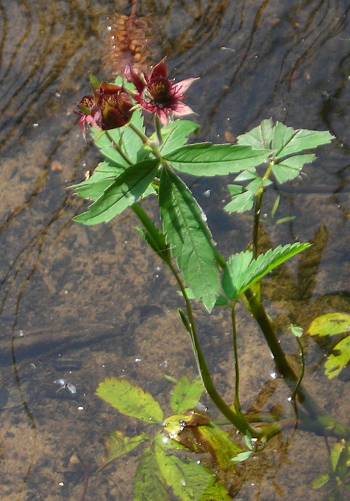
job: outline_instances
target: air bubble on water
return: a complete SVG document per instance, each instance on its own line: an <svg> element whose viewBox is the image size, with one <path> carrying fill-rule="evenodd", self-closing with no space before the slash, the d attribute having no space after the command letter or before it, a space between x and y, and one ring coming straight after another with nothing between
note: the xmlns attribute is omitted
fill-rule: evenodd
<svg viewBox="0 0 350 501"><path fill-rule="evenodd" d="M86 167L87 165L86 161L85 163L84 161L82 164L83 167Z"/></svg>
<svg viewBox="0 0 350 501"><path fill-rule="evenodd" d="M76 386L75 385L71 383L67 383L66 386L67 390L72 394L76 394L77 392Z"/></svg>
<svg viewBox="0 0 350 501"><path fill-rule="evenodd" d="M61 96L60 92L56 91L58 92L55 92L55 96L58 98L62 97Z"/></svg>
<svg viewBox="0 0 350 501"><path fill-rule="evenodd" d="M170 438L166 436L163 436L162 439L163 444L168 444L170 442Z"/></svg>
<svg viewBox="0 0 350 501"><path fill-rule="evenodd" d="M107 31L112 31L112 26L107 26Z"/></svg>
<svg viewBox="0 0 350 501"><path fill-rule="evenodd" d="M19 330L19 337L23 337L24 335L24 331L23 330Z"/></svg>
<svg viewBox="0 0 350 501"><path fill-rule="evenodd" d="M211 193L211 190L209 189L205 191L204 190L203 195L207 198L209 198Z"/></svg>
<svg viewBox="0 0 350 501"><path fill-rule="evenodd" d="M156 274L155 277L157 280L159 278L159 274Z"/></svg>
<svg viewBox="0 0 350 501"><path fill-rule="evenodd" d="M289 396L287 399L288 402L291 402L292 401L292 397Z"/></svg>
<svg viewBox="0 0 350 501"><path fill-rule="evenodd" d="M275 372L271 372L273 373L270 373L270 376L272 379L276 379L277 378L277 374Z"/></svg>
<svg viewBox="0 0 350 501"><path fill-rule="evenodd" d="M64 482L59 482L58 485L62 487L63 485L64 487Z"/></svg>
<svg viewBox="0 0 350 501"><path fill-rule="evenodd" d="M160 266L156 266L156 271L159 271L157 272L161 271L161 267Z"/></svg>
<svg viewBox="0 0 350 501"><path fill-rule="evenodd" d="M80 411L84 410L84 407L82 406L78 406L77 410L78 409Z"/></svg>
<svg viewBox="0 0 350 501"><path fill-rule="evenodd" d="M140 358L135 358L135 360L133 361L137 362L137 363L142 361L142 359Z"/></svg>
<svg viewBox="0 0 350 501"><path fill-rule="evenodd" d="M255 487L255 483L253 483L249 484L253 487Z"/></svg>
<svg viewBox="0 0 350 501"><path fill-rule="evenodd" d="M35 128L39 126L39 123L33 123L33 127L35 127Z"/></svg>
<svg viewBox="0 0 350 501"><path fill-rule="evenodd" d="M65 380L63 379L56 379L58 380L54 380L53 383L61 386L65 385Z"/></svg>
<svg viewBox="0 0 350 501"><path fill-rule="evenodd" d="M198 460L196 462L198 465L202 463L200 462L202 461Z"/></svg>

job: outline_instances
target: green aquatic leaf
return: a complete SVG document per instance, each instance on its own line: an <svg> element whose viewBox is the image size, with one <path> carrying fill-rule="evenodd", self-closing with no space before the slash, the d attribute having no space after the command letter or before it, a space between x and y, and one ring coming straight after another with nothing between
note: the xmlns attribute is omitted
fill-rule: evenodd
<svg viewBox="0 0 350 501"><path fill-rule="evenodd" d="M176 120L165 127L162 127L161 132L163 142L160 146L159 149L162 155L163 156L167 155L186 144L190 135L198 131L200 125L196 123L189 120ZM157 142L157 138L155 134L153 134L150 139Z"/></svg>
<svg viewBox="0 0 350 501"><path fill-rule="evenodd" d="M333 472L336 472L338 464L343 452L347 452L346 449L346 444L345 440L341 440L343 441L338 442L332 447L331 454L331 461Z"/></svg>
<svg viewBox="0 0 350 501"><path fill-rule="evenodd" d="M329 355L325 363L325 374L330 380L339 375L340 372L349 364L350 360L350 335L335 345L333 349L334 354Z"/></svg>
<svg viewBox="0 0 350 501"><path fill-rule="evenodd" d="M254 452L250 450L251 451L246 451L238 454L234 457L232 458L232 462L236 463L237 464L247 461L250 457L251 458L254 453Z"/></svg>
<svg viewBox="0 0 350 501"><path fill-rule="evenodd" d="M148 423L159 423L163 421L163 412L159 404L152 395L146 392L142 389L124 379L108 378L99 384L96 393L100 398L116 409L122 414L139 419Z"/></svg>
<svg viewBox="0 0 350 501"><path fill-rule="evenodd" d="M96 201L115 180L118 177L125 171L125 168L121 166L108 161L105 161L98 164L92 176L87 180L76 185L71 186L75 193L82 198Z"/></svg>
<svg viewBox="0 0 350 501"><path fill-rule="evenodd" d="M143 433L137 436L131 437L125 436L122 432L116 431L109 436L106 443L107 454L106 455L105 461L103 466L105 466L109 463L131 452L144 442L150 438L147 435Z"/></svg>
<svg viewBox="0 0 350 501"><path fill-rule="evenodd" d="M199 143L184 146L164 156L174 167L178 171L195 176L210 176L225 175L238 172L255 167L265 162L268 157L269 152L257 151L252 150L249 146L243 146L224 144Z"/></svg>
<svg viewBox="0 0 350 501"><path fill-rule="evenodd" d="M220 274L217 262L217 252L208 227L205 221L205 216L187 186L173 173L167 169L163 169L160 181L159 201L164 232L172 255L175 259L179 268L183 274L186 285L192 290L193 296L202 301L206 308L210 311L213 307L221 289L220 280Z"/></svg>
<svg viewBox="0 0 350 501"><path fill-rule="evenodd" d="M87 211L75 217L74 220L85 225L92 225L107 222L117 216L140 199L153 180L157 173L159 160L146 160L130 167L119 176L89 208Z"/></svg>
<svg viewBox="0 0 350 501"><path fill-rule="evenodd" d="M330 336L342 334L350 334L350 314L336 312L322 315L314 319L311 324L307 332L310 336Z"/></svg>
<svg viewBox="0 0 350 501"><path fill-rule="evenodd" d="M104 157L108 160L122 167L126 168L130 166L130 165L120 153L116 150L108 136L109 131L105 131L97 127L92 127L90 130L93 141L96 146Z"/></svg>
<svg viewBox="0 0 350 501"><path fill-rule="evenodd" d="M230 435L217 426L211 423L210 425L197 427L198 429L196 433L203 449L211 454L214 458L220 469L224 471L234 467L232 460L241 452L241 448L231 439Z"/></svg>
<svg viewBox="0 0 350 501"><path fill-rule="evenodd" d="M148 448L144 453L140 461L136 472L134 494L134 501L167 501L169 498L165 485L160 473L153 449Z"/></svg>
<svg viewBox="0 0 350 501"><path fill-rule="evenodd" d="M233 301L237 301L242 294L265 276L293 257L309 248L311 244L305 243L294 243L272 249L254 259L251 251L245 251L234 255L228 260L223 280L223 284L226 295Z"/></svg>
<svg viewBox="0 0 350 501"><path fill-rule="evenodd" d="M232 497L224 486L218 482L216 482L206 490L200 499L200 501L232 501Z"/></svg>
<svg viewBox="0 0 350 501"><path fill-rule="evenodd" d="M323 131L300 129L295 130L282 124L277 122L275 127L273 143L271 147L277 151L276 158L280 159L290 155L294 155L302 152L306 150L312 150L320 146L330 143L334 138L328 131Z"/></svg>
<svg viewBox="0 0 350 501"><path fill-rule="evenodd" d="M183 460L174 455L167 455L165 451L161 446L156 446L156 457L159 469L166 484L171 488L175 495L182 501L195 501L200 500L205 493L215 482L215 476L200 464Z"/></svg>
<svg viewBox="0 0 350 501"><path fill-rule="evenodd" d="M242 192L234 195L232 201L228 203L228 204L224 206L224 210L229 213L235 213L233 212L242 213L248 211L252 209L254 205L254 194L249 191L245 191L243 187L240 186Z"/></svg>
<svg viewBox="0 0 350 501"><path fill-rule="evenodd" d="M238 144L244 146L251 146L255 150L267 150L271 149L271 143L273 135L274 124L271 118L262 121L260 125L254 128L247 133L238 136L237 141Z"/></svg>
<svg viewBox="0 0 350 501"><path fill-rule="evenodd" d="M173 412L180 414L195 408L199 402L202 395L204 391L203 383L200 379L196 379L191 381L185 376L178 381L171 394L170 406Z"/></svg>
<svg viewBox="0 0 350 501"><path fill-rule="evenodd" d="M282 184L286 182L294 179L298 177L304 165L311 163L317 158L315 154L308 154L304 155L299 155L287 158L279 163L273 164L272 171L278 183Z"/></svg>
<svg viewBox="0 0 350 501"><path fill-rule="evenodd" d="M139 162L149 156L149 151L145 149L142 139L130 128L129 124L119 128L109 130L109 135L115 143L117 143L121 148L123 152L132 164ZM130 121L130 122L142 132L145 133L144 121L142 112L139 110L135 110Z"/></svg>
<svg viewBox="0 0 350 501"><path fill-rule="evenodd" d="M290 327L291 331L294 336L298 338L302 337L302 336L304 332L303 328L295 324L291 324Z"/></svg>
<svg viewBox="0 0 350 501"><path fill-rule="evenodd" d="M312 488L316 490L320 489L321 488L325 485L327 484L330 479L330 477L328 474L324 474L320 476L312 482Z"/></svg>

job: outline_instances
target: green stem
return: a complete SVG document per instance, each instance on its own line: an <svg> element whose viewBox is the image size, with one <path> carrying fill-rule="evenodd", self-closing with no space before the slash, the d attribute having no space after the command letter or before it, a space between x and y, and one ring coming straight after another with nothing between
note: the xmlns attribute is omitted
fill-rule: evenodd
<svg viewBox="0 0 350 501"><path fill-rule="evenodd" d="M262 205L265 192L265 188L266 187L262 186L256 195L254 207L254 215L253 238L253 257L256 258L258 254L259 228L260 224L260 220ZM268 180L272 173L272 168L274 164L272 160L268 166L266 171L263 177L263 181Z"/></svg>
<svg viewBox="0 0 350 501"><path fill-rule="evenodd" d="M146 145L151 148L152 151L156 158L157 158L162 161L163 160L160 153L158 148L152 143L146 135L133 124L130 121L129 126L138 136L140 138L144 145Z"/></svg>
<svg viewBox="0 0 350 501"><path fill-rule="evenodd" d="M237 331L236 326L235 309L236 303L234 303L231 308L231 312L232 334L233 350L234 358L235 380L235 393L234 406L236 411L240 413L241 407L240 403L239 390L240 381L239 364L238 352L237 341Z"/></svg>
<svg viewBox="0 0 350 501"><path fill-rule="evenodd" d="M285 378L286 382L295 395L299 400L310 415L310 417L316 418L321 415L321 411L311 397L302 386L299 378L289 364L277 338L269 318L261 302L257 300L254 294L250 289L245 294L249 304L252 314L259 325L262 331L266 341L273 356L276 367L279 373Z"/></svg>
<svg viewBox="0 0 350 501"><path fill-rule="evenodd" d="M242 413L238 411L234 412L226 403L216 389L209 371L208 366L199 342L191 303L187 295L185 288L179 275L173 264L169 263L168 265L176 280L186 303L186 307L190 328L190 334L194 352L201 377L205 388L210 397L217 407L222 413L241 433L245 435L249 432L253 437L259 437L262 435L252 428Z"/></svg>
<svg viewBox="0 0 350 501"><path fill-rule="evenodd" d="M113 145L114 148L120 155L130 166L133 165L133 164L126 154L124 153L122 149L114 140L110 133L106 130L105 132L107 136Z"/></svg>
<svg viewBox="0 0 350 501"><path fill-rule="evenodd" d="M160 120L158 116L159 115L154 115L154 123L157 136L158 140L159 146L162 144L163 140L161 132L161 125Z"/></svg>

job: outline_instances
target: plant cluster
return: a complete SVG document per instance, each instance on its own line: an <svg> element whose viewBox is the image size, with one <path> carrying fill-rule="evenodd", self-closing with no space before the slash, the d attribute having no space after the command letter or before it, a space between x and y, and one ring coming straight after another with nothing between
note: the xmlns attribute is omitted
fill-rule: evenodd
<svg viewBox="0 0 350 501"><path fill-rule="evenodd" d="M263 253L259 247L260 219L266 189L274 183L282 184L297 178L305 165L316 160L315 149L332 141L330 132L292 128L271 119L263 120L259 126L238 137L237 144L188 143L190 136L198 131L198 124L182 117L193 112L186 102L186 92L196 79L192 78L176 83L169 78L167 66L164 59L149 72L141 73L131 66L112 84L99 82L92 77L93 95L84 97L79 104L80 122L85 131L89 127L93 141L104 157L89 179L72 187L77 195L92 202L86 211L74 218L80 224L91 225L109 222L130 207L140 221L142 236L172 274L184 300L184 308L178 311L190 339L202 383L211 400L225 417L245 438L249 450L241 452L234 444L231 453L232 464L247 460L272 437L291 424L289 419L249 415L241 408L239 360L237 345L236 306L240 301L247 308L259 326L274 359L277 370L290 388L292 404L298 405L299 427L319 434L336 437L341 441L349 440L350 430L322 411L303 386L304 365L302 343L303 332L297 325L291 328L302 354L299 372L291 366L280 344L272 321L264 308L261 284L264 277L309 248L311 244L295 242L278 246ZM234 175L234 182L227 187L232 199L224 208L230 214L253 210L254 215L251 242L247 249L225 259L214 240L203 211L184 180L182 175L211 177ZM217 390L198 336L192 302L201 302L209 314L216 308L228 308L232 321L232 344L235 378L235 392L230 403ZM147 448L137 474L136 499L144 499L139 492L152 488L153 484L146 485L145 474L157 463L162 478L180 499L193 499L189 495L179 492L169 480L171 474L165 468L185 468L177 456L168 456L173 448L164 449L162 439L157 439L152 450ZM130 402L140 390L131 385L120 402L120 387L118 380L105 380L98 389L98 395L126 415L143 418L128 411L132 406ZM335 348L339 354L329 358L326 365L327 375L335 376L350 360L349 338L344 338ZM196 421L195 425L188 424L193 419L192 415L168 418L165 428L180 422L185 423L183 428L194 428L197 434L214 433L214 423ZM111 460L120 456L119 449L128 452L145 440L145 436L128 439L117 434L112 441L116 449L110 453ZM152 196L158 203L161 226L146 212L143 201ZM319 320L310 327L309 335L339 334L326 328L319 331ZM157 412L155 422L163 421L163 412L148 394L147 398ZM148 131L144 124L144 114L154 117L154 131ZM224 499L213 492L209 496L203 491L196 499ZM211 448L219 454L223 446L219 439ZM181 409L181 413L196 407L194 401ZM179 446L178 431L169 437ZM171 409L178 415L179 408L174 404ZM195 476L191 470L190 477L197 487ZM193 441L183 446L193 450Z"/></svg>

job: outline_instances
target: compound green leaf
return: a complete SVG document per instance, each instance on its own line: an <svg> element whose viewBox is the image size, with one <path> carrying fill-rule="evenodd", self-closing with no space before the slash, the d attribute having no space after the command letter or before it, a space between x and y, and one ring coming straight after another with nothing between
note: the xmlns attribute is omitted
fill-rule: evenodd
<svg viewBox="0 0 350 501"><path fill-rule="evenodd" d="M279 163L274 164L272 168L273 173L277 181L281 184L296 178L300 173L304 165L311 163L316 159L316 155L312 154L307 154L305 155L300 155L289 157L285 159Z"/></svg>
<svg viewBox="0 0 350 501"><path fill-rule="evenodd" d="M291 155L297 154L307 150L311 150L323 145L330 143L334 137L327 131L308 130L302 129L294 130L278 122L277 123L274 130L276 130L275 134L276 138L273 147L277 152L276 157L278 159Z"/></svg>
<svg viewBox="0 0 350 501"><path fill-rule="evenodd" d="M170 406L173 412L180 414L195 408L199 402L202 395L204 391L203 383L200 379L196 379L191 382L187 377L183 376L177 383L171 394Z"/></svg>
<svg viewBox="0 0 350 501"><path fill-rule="evenodd" d="M184 146L164 156L174 167L178 171L195 176L210 176L225 175L238 172L255 167L265 162L269 155L269 151L254 151L248 146L242 146L226 144L222 144L199 143Z"/></svg>
<svg viewBox="0 0 350 501"><path fill-rule="evenodd" d="M231 300L236 301L249 288L259 281L265 276L284 263L296 255L309 248L311 244L305 243L294 243L272 249L254 259L251 251L246 251L232 256L228 261L223 280L223 286L226 294Z"/></svg>
<svg viewBox="0 0 350 501"><path fill-rule="evenodd" d="M325 364L325 373L328 378L332 379L339 375L340 372L349 364L350 360L350 336L348 336L342 340L334 346L333 350L335 353L328 356L327 360Z"/></svg>
<svg viewBox="0 0 350 501"><path fill-rule="evenodd" d="M125 170L125 168L111 162L105 161L98 164L92 176L88 180L76 185L71 186L75 193L82 198L96 201L112 183L113 184L114 180L122 174Z"/></svg>
<svg viewBox="0 0 350 501"><path fill-rule="evenodd" d="M167 169L163 169L160 181L159 199L164 232L172 255L175 259L179 268L183 274L186 284L191 290L195 298L201 300L209 312L213 307L221 289L220 282L220 274L217 263L217 253L208 227L205 221L205 216L188 188L177 176Z"/></svg>
<svg viewBox="0 0 350 501"><path fill-rule="evenodd" d="M350 334L350 314L336 312L322 315L314 319L311 324L307 332L310 336L330 336L342 334Z"/></svg>
<svg viewBox="0 0 350 501"><path fill-rule="evenodd" d="M163 156L167 155L186 144L188 139L190 135L196 132L199 128L199 124L196 123L189 120L177 120L162 128L161 131L163 142L159 148L160 151ZM158 140L154 134L151 138L151 140Z"/></svg>
<svg viewBox="0 0 350 501"><path fill-rule="evenodd" d="M134 494L134 501L167 501L169 498L168 494L159 470L154 451L151 449L147 449L144 453L141 459L136 472Z"/></svg>
<svg viewBox="0 0 350 501"><path fill-rule="evenodd" d="M137 386L124 379L108 378L99 384L96 393L100 398L116 409L122 414L139 419L148 423L159 423L163 421L163 412L159 404L154 397Z"/></svg>
<svg viewBox="0 0 350 501"><path fill-rule="evenodd" d="M112 142L107 135L109 131L105 131L97 127L92 127L90 130L93 141L96 146L104 157L112 162L125 168L131 166L115 148Z"/></svg>
<svg viewBox="0 0 350 501"><path fill-rule="evenodd" d="M137 436L131 437L125 436L122 432L116 431L109 436L106 443L107 453L105 461L103 466L105 466L109 463L131 452L148 439L147 435L143 433Z"/></svg>
<svg viewBox="0 0 350 501"><path fill-rule="evenodd" d="M237 141L239 145L246 146L251 146L255 150L267 150L271 149L271 141L272 141L274 125L271 118L262 121L260 125L256 127L247 133L238 136Z"/></svg>
<svg viewBox="0 0 350 501"><path fill-rule="evenodd" d="M117 178L89 208L87 211L75 217L74 220L85 225L93 225L109 221L121 213L140 199L153 180L157 173L159 160L146 160L130 167L126 170Z"/></svg>
<svg viewBox="0 0 350 501"><path fill-rule="evenodd" d="M254 204L254 194L250 191L244 191L244 187L239 187L242 188L242 193L234 195L233 199L228 204L224 206L224 210L229 213L237 212L238 213L242 213L248 211L252 209Z"/></svg>

